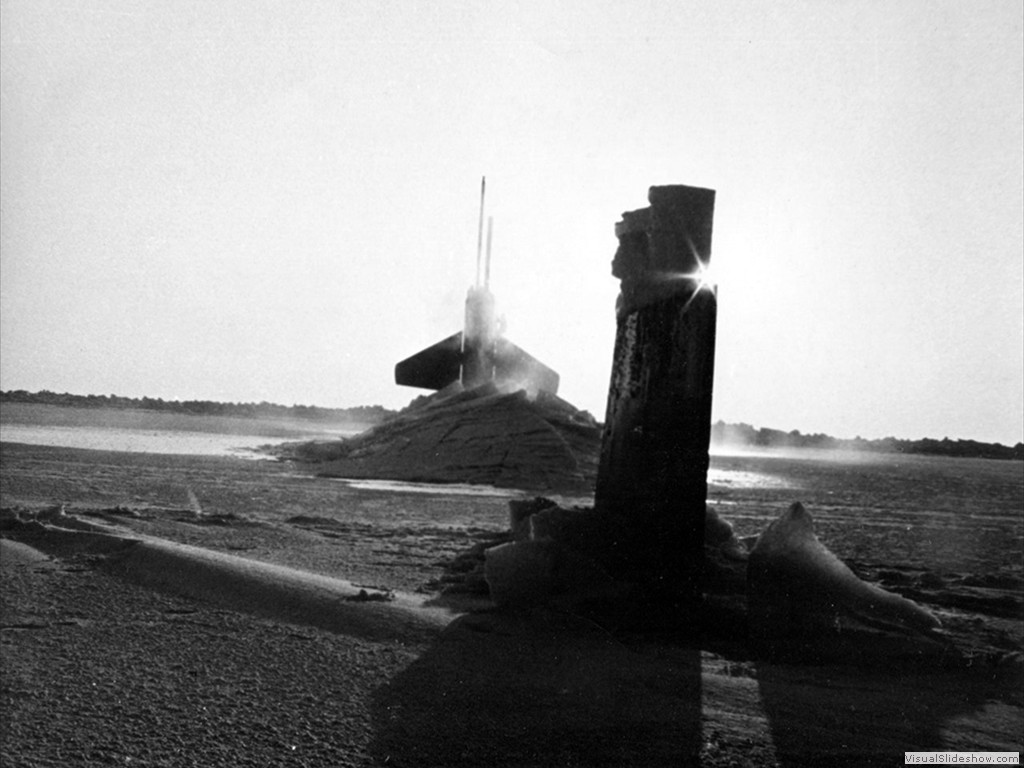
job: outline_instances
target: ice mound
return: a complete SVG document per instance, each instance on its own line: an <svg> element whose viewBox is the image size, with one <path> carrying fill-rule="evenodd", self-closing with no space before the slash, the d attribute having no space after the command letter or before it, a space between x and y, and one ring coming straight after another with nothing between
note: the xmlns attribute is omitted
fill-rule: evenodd
<svg viewBox="0 0 1024 768"><path fill-rule="evenodd" d="M338 442L295 445L284 457L311 464L317 475L358 479L367 478L442 483L470 483L570 494L584 494L592 492L600 446L600 429L591 416L554 395L542 392L532 399L526 391L503 389L489 383L464 392L442 393L418 401L392 419L360 435Z"/></svg>

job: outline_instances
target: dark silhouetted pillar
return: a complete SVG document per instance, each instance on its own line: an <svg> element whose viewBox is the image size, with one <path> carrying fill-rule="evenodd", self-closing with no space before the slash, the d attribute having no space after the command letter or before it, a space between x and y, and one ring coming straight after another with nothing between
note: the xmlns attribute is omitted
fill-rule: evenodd
<svg viewBox="0 0 1024 768"><path fill-rule="evenodd" d="M615 230L620 242L611 270L622 282L617 307L617 332L594 507L604 522L603 557L616 575L638 583L684 607L699 599L708 468L717 300L713 286L702 285L697 274L710 260L715 191L685 186L662 186L649 189L650 208L624 213Z"/></svg>

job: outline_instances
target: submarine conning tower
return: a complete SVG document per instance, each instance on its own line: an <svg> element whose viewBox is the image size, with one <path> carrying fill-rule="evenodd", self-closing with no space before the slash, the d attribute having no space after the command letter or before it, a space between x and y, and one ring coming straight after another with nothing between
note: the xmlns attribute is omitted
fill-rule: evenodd
<svg viewBox="0 0 1024 768"><path fill-rule="evenodd" d="M502 323L497 319L495 298L489 288L493 221L488 219L486 257L483 261L483 228L486 179L481 182L480 216L477 252L476 283L468 289L462 330L399 362L395 367L395 384L439 391L458 381L467 390L492 381L499 386L519 387L533 393L542 391L557 395L560 378L556 372L505 338L502 332Z"/></svg>
<svg viewBox="0 0 1024 768"><path fill-rule="evenodd" d="M474 387L495 379L496 346L499 334L495 310L495 298L487 286L472 286L467 293L465 311L461 381L465 388Z"/></svg>

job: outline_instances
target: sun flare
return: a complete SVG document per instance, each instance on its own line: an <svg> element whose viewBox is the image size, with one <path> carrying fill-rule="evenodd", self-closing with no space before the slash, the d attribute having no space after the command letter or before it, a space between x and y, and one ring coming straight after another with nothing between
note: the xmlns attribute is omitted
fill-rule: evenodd
<svg viewBox="0 0 1024 768"><path fill-rule="evenodd" d="M710 265L706 264L698 259L698 263L697 270L688 276L696 282L696 288L697 292L706 289L713 292L717 289L717 283L715 276L711 270Z"/></svg>
<svg viewBox="0 0 1024 768"><path fill-rule="evenodd" d="M665 273L665 278L670 280L689 281L694 283L696 288L695 294L705 289L714 293L717 288L717 281L709 265L697 259L697 268L691 272L673 272Z"/></svg>

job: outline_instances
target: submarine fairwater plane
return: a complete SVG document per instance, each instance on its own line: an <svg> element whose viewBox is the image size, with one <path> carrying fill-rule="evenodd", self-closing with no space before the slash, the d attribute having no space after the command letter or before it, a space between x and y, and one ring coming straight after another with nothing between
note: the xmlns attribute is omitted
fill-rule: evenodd
<svg viewBox="0 0 1024 768"><path fill-rule="evenodd" d="M487 244L481 283L481 266L486 178L482 178L481 188L475 284L468 289L463 329L395 365L395 382L400 385L440 391L459 381L465 390L490 382L500 386L518 386L532 392L542 391L557 394L560 375L505 338L495 312L495 299L489 288L491 252L492 220L488 219Z"/></svg>

